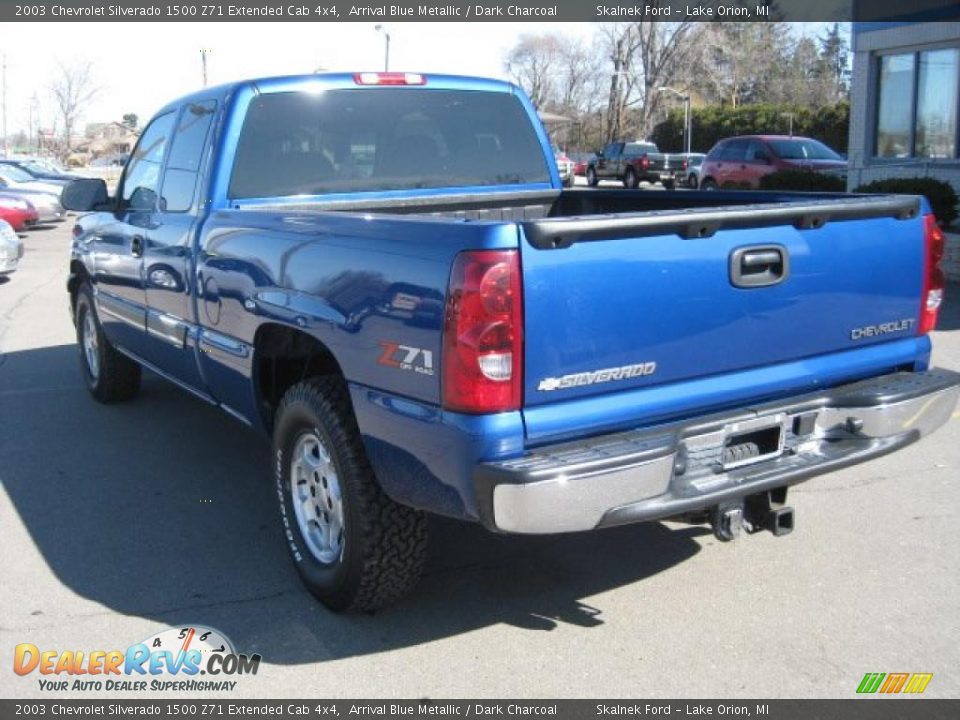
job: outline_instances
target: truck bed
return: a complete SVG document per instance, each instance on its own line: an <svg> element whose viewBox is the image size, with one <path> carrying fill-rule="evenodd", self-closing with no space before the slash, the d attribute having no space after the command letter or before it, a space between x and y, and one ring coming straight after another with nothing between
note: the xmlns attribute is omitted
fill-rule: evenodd
<svg viewBox="0 0 960 720"><path fill-rule="evenodd" d="M722 227L741 227L804 221L811 226L833 219L853 219L875 217L914 218L919 210L919 200L911 196L854 196L838 193L727 191L643 192L615 189L567 189L562 191L469 194L407 199L355 200L273 204L243 204L243 209L266 211L301 212L365 212L381 214L426 215L466 220L524 222L527 230L543 227L532 235L560 230L561 223L535 221L578 220L591 217L591 228L600 229L597 216L606 216L600 221L604 229L638 229L643 226L661 233L672 224L706 224L707 232L697 232L697 237L705 237ZM756 217L754 222L745 222L745 215ZM740 215L728 211L732 208L743 209Z"/></svg>

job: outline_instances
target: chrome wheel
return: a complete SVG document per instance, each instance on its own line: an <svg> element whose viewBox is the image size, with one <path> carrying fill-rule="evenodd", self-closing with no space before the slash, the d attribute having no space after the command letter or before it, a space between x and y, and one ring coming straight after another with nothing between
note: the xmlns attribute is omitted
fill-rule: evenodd
<svg viewBox="0 0 960 720"><path fill-rule="evenodd" d="M99 364L97 330L96 325L91 311L88 307L83 317L82 332L82 345L88 371L94 380L99 379Z"/></svg>
<svg viewBox="0 0 960 720"><path fill-rule="evenodd" d="M310 431L300 435L295 443L291 459L291 499L300 531L312 554L321 562L331 564L340 559L344 545L344 525L342 493L333 461L328 450L315 432Z"/></svg>

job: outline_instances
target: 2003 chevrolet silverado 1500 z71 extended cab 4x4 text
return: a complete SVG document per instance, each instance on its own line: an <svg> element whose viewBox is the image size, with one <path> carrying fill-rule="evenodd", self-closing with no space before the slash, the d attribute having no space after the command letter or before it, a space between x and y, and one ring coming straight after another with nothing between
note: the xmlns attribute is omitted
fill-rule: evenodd
<svg viewBox="0 0 960 720"><path fill-rule="evenodd" d="M276 493L286 544L307 587L332 609L371 609L397 598L415 582L426 552L425 511L480 522L492 530L514 533L568 533L667 517L710 523L722 539L764 527L782 535L794 522L784 497L790 484L901 448L946 422L957 400L960 375L927 367L944 278L936 267L944 241L923 198L727 192L687 193L562 189L547 138L529 100L511 84L490 80L396 73L271 78L209 89L165 106L144 130L112 198L101 180L78 180L65 190L66 206L81 212L72 253L69 288L84 376L94 397L107 403L133 397L145 366L242 421L272 434Z"/></svg>

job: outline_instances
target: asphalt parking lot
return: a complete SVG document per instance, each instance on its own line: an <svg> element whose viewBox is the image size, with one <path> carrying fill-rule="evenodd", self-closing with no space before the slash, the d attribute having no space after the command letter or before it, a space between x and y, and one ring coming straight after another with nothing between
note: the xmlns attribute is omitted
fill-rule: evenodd
<svg viewBox="0 0 960 720"><path fill-rule="evenodd" d="M222 630L242 652L263 654L259 675L242 679L233 697L852 697L865 672L933 672L926 696L958 697L960 688L960 538L955 517L960 503L960 413L934 436L892 456L811 481L790 492L798 529L783 539L764 533L729 544L718 543L706 528L652 523L583 535L524 538L492 536L478 527L442 520L432 522L432 552L424 581L404 603L372 616L331 615L301 588L281 541L269 482L267 442L239 423L154 377L147 377L138 400L110 407L95 404L82 385L65 289L70 223L28 234L22 267L0 286L0 674L3 697L43 697L35 674L22 678L11 672L14 645L27 641L45 649L122 649L170 626L200 623ZM935 364L960 370L960 287L954 286L935 341Z"/></svg>

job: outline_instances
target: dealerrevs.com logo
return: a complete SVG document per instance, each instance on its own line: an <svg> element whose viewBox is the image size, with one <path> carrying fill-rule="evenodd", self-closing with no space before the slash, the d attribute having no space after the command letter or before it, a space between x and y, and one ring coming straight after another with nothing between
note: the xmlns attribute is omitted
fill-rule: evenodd
<svg viewBox="0 0 960 720"><path fill-rule="evenodd" d="M257 674L261 658L259 654L244 655L236 652L231 642L221 633L211 628L200 625L186 628L170 628L122 650L42 649L31 643L17 644L14 654L14 672L21 676L38 675L39 689L50 691L110 691L129 692L152 691L233 691L238 683L237 676Z"/></svg>

